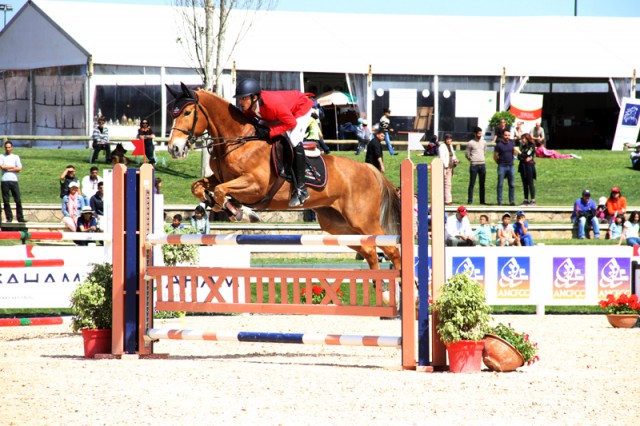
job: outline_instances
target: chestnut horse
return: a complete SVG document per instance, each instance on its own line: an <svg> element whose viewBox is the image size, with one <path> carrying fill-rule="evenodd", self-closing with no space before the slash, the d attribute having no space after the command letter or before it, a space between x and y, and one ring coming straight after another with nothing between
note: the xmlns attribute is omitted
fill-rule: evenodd
<svg viewBox="0 0 640 426"><path fill-rule="evenodd" d="M293 210L288 205L292 185L287 181L275 192L276 174L270 158L271 145L265 141L254 140L255 128L242 111L224 99L210 92L202 90L192 91L182 83L182 92L169 91L175 98L171 112L174 119L167 150L174 159L184 159L197 138L204 136L211 154L210 165L213 175L195 182L191 187L195 197L212 205L215 212L227 207L235 216L235 203L271 210ZM312 209L316 213L320 227L329 234L388 235L399 235L400 201L396 187L375 167L346 158L332 155L324 157L327 168L327 185L321 189L308 188L310 197L303 206L294 209ZM376 248L372 246L349 246L363 256L371 269L379 269L379 264ZM394 246L379 247L399 271L400 257L398 248Z"/></svg>

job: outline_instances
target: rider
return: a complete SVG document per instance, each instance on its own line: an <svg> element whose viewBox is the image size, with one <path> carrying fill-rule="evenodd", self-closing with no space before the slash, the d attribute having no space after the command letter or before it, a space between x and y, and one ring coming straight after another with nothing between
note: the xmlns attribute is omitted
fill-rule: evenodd
<svg viewBox="0 0 640 426"><path fill-rule="evenodd" d="M267 140L284 134L293 148L294 154L293 166L294 170L294 182L289 207L300 207L309 196L304 180L306 163L304 149L302 143L306 131L312 119L311 115L313 102L306 94L296 90L284 91L262 91L259 82L251 78L242 81L237 85L235 95L241 108L248 117L260 120L255 126L256 130L255 134L258 139Z"/></svg>

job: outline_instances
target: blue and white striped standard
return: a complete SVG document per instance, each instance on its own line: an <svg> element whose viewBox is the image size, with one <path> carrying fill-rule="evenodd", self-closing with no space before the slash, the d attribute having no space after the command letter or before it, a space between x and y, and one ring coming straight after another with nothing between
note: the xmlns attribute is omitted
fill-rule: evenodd
<svg viewBox="0 0 640 426"><path fill-rule="evenodd" d="M151 234L147 236L147 243L152 245L171 244L223 245L296 245L319 246L394 246L400 244L400 236L396 235L281 235L254 235L232 234Z"/></svg>
<svg viewBox="0 0 640 426"><path fill-rule="evenodd" d="M146 340L202 340L236 342L275 343L332 345L349 346L371 346L400 348L402 337L394 336L373 336L351 335L323 334L280 333L264 332L244 332L240 331L218 332L195 330L152 329L147 330Z"/></svg>

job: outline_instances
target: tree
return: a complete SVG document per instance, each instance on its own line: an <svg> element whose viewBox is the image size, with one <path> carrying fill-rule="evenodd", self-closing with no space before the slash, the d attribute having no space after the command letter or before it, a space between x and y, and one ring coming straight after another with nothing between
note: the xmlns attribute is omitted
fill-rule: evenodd
<svg viewBox="0 0 640 426"><path fill-rule="evenodd" d="M276 4L278 0L174 0L180 17L178 25L180 25L184 36L179 39L203 80L204 89L221 93L221 87L219 82L225 63L231 56L235 48L252 25L252 18L261 9L270 9ZM229 17L234 9L244 12L245 16L237 20L239 24L233 33L228 36L229 26ZM226 43L229 38L232 42Z"/></svg>

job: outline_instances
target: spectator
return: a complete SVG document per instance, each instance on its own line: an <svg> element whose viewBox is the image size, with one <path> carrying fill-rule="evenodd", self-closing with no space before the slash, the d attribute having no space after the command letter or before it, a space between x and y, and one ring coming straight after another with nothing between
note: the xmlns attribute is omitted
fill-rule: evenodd
<svg viewBox="0 0 640 426"><path fill-rule="evenodd" d="M470 176L468 188L468 196L467 203L472 205L473 199L473 195L476 177L479 177L479 196L480 204L485 204L486 159L485 161L486 142L482 138L482 129L476 126L473 130L474 134L472 139L468 142L465 155L470 162L469 171Z"/></svg>
<svg viewBox="0 0 640 426"><path fill-rule="evenodd" d="M2 170L1 187L2 198L4 206L4 210L7 222L12 222L13 216L10 204L10 197L13 197L16 207L17 221L24 224L26 221L23 214L23 210L21 200L21 195L18 180L18 174L22 169L22 165L19 156L13 153L13 143L9 141L4 142L5 153L0 156L0 166Z"/></svg>
<svg viewBox="0 0 640 426"><path fill-rule="evenodd" d="M155 180L154 186L155 190L155 194L161 194L162 184L162 180L160 177L156 177Z"/></svg>
<svg viewBox="0 0 640 426"><path fill-rule="evenodd" d="M77 220L77 225L76 232L88 233L93 232L100 232L98 226L97 221L93 214L91 207L87 206L83 206L80 212L81 213ZM87 246L89 242L87 241L75 241L76 245L83 246Z"/></svg>
<svg viewBox="0 0 640 426"><path fill-rule="evenodd" d="M304 140L316 142L318 148L326 154L329 154L330 151L328 146L324 142L322 133L320 119L319 121L317 111L314 107L312 110L311 116L312 120L310 122L305 134Z"/></svg>
<svg viewBox="0 0 640 426"><path fill-rule="evenodd" d="M99 182L102 182L102 178L99 175L99 168L93 165L90 169L90 173L82 179L81 188L82 195L85 197L86 204L89 204L90 200L95 194L97 191Z"/></svg>
<svg viewBox="0 0 640 426"><path fill-rule="evenodd" d="M69 187L70 183L75 182L79 188L79 183L78 179L75 175L76 171L75 167L72 165L68 165L62 173L59 180L60 186L60 199L69 194Z"/></svg>
<svg viewBox="0 0 640 426"><path fill-rule="evenodd" d="M439 156L438 136L436 135L432 135L423 153L423 156Z"/></svg>
<svg viewBox="0 0 640 426"><path fill-rule="evenodd" d="M610 195L606 202L606 219L610 222L612 222L618 214L626 214L627 202L625 197L621 196L620 189L615 186L611 188Z"/></svg>
<svg viewBox="0 0 640 426"><path fill-rule="evenodd" d="M606 206L607 198L603 196L598 199L598 203L596 211L596 218L599 222L600 223L607 223L608 221L606 218Z"/></svg>
<svg viewBox="0 0 640 426"><path fill-rule="evenodd" d="M546 142L545 133L544 129L541 126L541 122L537 121L534 128L530 131L530 135L531 135L534 141L534 143L538 144L538 143L543 146L546 146Z"/></svg>
<svg viewBox="0 0 640 426"><path fill-rule="evenodd" d="M445 134L444 139L444 147L440 147L439 152L440 159L442 160L444 167L444 200L446 205L452 205L453 203L451 191L452 185L452 178L455 168L459 163L452 146L452 134Z"/></svg>
<svg viewBox="0 0 640 426"><path fill-rule="evenodd" d="M497 143L498 140L503 138L503 134L505 130L510 130L510 126L507 126L506 121L505 119L501 119L499 125L494 127L494 132L493 143Z"/></svg>
<svg viewBox="0 0 640 426"><path fill-rule="evenodd" d="M194 214L190 220L191 226L197 233L204 234L210 234L210 224L208 219L206 215L205 209L200 205L195 207Z"/></svg>
<svg viewBox="0 0 640 426"><path fill-rule="evenodd" d="M467 212L465 206L459 206L455 214L448 217L445 226L445 241L447 246L476 246L473 237L474 236L467 216Z"/></svg>
<svg viewBox="0 0 640 426"><path fill-rule="evenodd" d="M487 215L484 214L480 216L480 225L476 229L474 233L475 240L477 245L482 246L493 246L493 241L492 234L496 229L494 225L488 223L489 219Z"/></svg>
<svg viewBox="0 0 640 426"><path fill-rule="evenodd" d="M71 232L75 232L77 228L77 222L79 214L83 207L85 206L84 199L79 192L79 186L77 182L70 182L68 187L69 193L62 198L62 208L63 218L62 220L67 229Z"/></svg>
<svg viewBox="0 0 640 426"><path fill-rule="evenodd" d="M103 181L98 183L97 191L94 195L90 200L89 205L91 208L98 224L98 227L100 227L100 223L104 214L104 210L103 212L104 206L103 200L104 194L104 185Z"/></svg>
<svg viewBox="0 0 640 426"><path fill-rule="evenodd" d="M173 217L171 227L171 232L184 229L184 225L182 223L183 218L181 214L175 214Z"/></svg>
<svg viewBox="0 0 640 426"><path fill-rule="evenodd" d="M385 137L385 133L379 130L376 134L370 141L368 144L365 158L365 162L371 164L383 173L385 173L385 168L383 160L383 155L382 151L381 142Z"/></svg>
<svg viewBox="0 0 640 426"><path fill-rule="evenodd" d="M149 126L149 121L146 119L142 119L141 126L138 130L136 138L144 141L145 154L149 164L155 164L154 147L153 138L155 138L155 134Z"/></svg>
<svg viewBox="0 0 640 426"><path fill-rule="evenodd" d="M571 222L575 224L577 220L578 234L578 239L584 239L586 234L585 228L587 223L591 224L594 234L594 238L598 239L600 236L599 224L595 215L597 207L595 203L591 198L591 194L589 190L585 189L582 194L582 197L575 200L573 211L571 217Z"/></svg>
<svg viewBox="0 0 640 426"><path fill-rule="evenodd" d="M521 176L523 184L524 197L523 206L536 206L535 199L535 187L534 182L537 176L535 166L535 156L536 148L530 135L525 133L522 137L522 142L520 148L521 153L518 157L520 161L518 170Z"/></svg>
<svg viewBox="0 0 640 426"><path fill-rule="evenodd" d="M625 221L623 225L624 229L617 245L621 245L622 241L626 240L627 245L632 246L636 245L640 245L640 239L639 235L640 227L640 213L637 211L632 211L629 215L629 219Z"/></svg>
<svg viewBox="0 0 640 426"><path fill-rule="evenodd" d="M505 129L502 133L502 137L499 138L494 149L494 160L498 165L497 199L498 205L502 205L503 189L504 179L507 178L509 189L509 201L510 205L515 206L514 164L514 157L521 153L510 138L510 131Z"/></svg>
<svg viewBox="0 0 640 426"><path fill-rule="evenodd" d="M635 144L635 151L630 154L630 158L632 163L632 168L636 170L640 170L640 142L639 142Z"/></svg>
<svg viewBox="0 0 640 426"><path fill-rule="evenodd" d="M539 142L536 142L536 157L541 158L564 159L582 159L582 157L574 154L562 154L556 151L547 149L546 147Z"/></svg>
<svg viewBox="0 0 640 426"><path fill-rule="evenodd" d="M513 227L516 238L516 244L520 246L534 246L533 238L529 232L529 225L525 217L525 213L521 210L516 213L516 222Z"/></svg>
<svg viewBox="0 0 640 426"><path fill-rule="evenodd" d="M358 145L356 151L356 155L359 155L362 151L366 150L367 144L371 137L371 133L368 127L368 122L363 119L359 119L359 125L356 133L358 140Z"/></svg>
<svg viewBox="0 0 640 426"><path fill-rule="evenodd" d="M391 111L388 108L384 110L384 113L379 122L379 131L384 132L384 138L388 149L391 156L396 155L393 149L390 138L390 133L394 132L394 129L390 127L390 115Z"/></svg>
<svg viewBox="0 0 640 426"><path fill-rule="evenodd" d="M502 223L498 226L497 231L497 237L496 244L499 246L510 246L517 245L516 238L513 227L514 226L510 224L511 216L507 211L502 217Z"/></svg>
<svg viewBox="0 0 640 426"><path fill-rule="evenodd" d="M623 215L617 215L613 223L611 223L607 232L607 238L611 240L619 240L624 230L625 216Z"/></svg>
<svg viewBox="0 0 640 426"><path fill-rule="evenodd" d="M111 163L112 159L109 141L109 133L108 129L105 125L105 117L98 117L98 125L94 129L92 138L93 140L92 149L93 147L93 153L91 159L91 163L95 163L97 161L100 151L103 150L105 151L105 159L107 164Z"/></svg>
<svg viewBox="0 0 640 426"><path fill-rule="evenodd" d="M518 121L516 125L516 127L513 131L513 139L516 146L520 146L522 142L522 137L524 133L522 129L522 125L525 123L522 121Z"/></svg>

